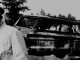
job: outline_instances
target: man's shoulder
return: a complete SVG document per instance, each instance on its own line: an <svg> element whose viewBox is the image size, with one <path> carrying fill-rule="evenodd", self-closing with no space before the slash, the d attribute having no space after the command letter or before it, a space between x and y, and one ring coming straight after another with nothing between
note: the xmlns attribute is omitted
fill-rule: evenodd
<svg viewBox="0 0 80 60"><path fill-rule="evenodd" d="M14 30L12 29L16 29L16 28L12 26L6 25L6 28Z"/></svg>
<svg viewBox="0 0 80 60"><path fill-rule="evenodd" d="M12 26L6 25L6 29L10 32L15 32L20 31L18 29Z"/></svg>

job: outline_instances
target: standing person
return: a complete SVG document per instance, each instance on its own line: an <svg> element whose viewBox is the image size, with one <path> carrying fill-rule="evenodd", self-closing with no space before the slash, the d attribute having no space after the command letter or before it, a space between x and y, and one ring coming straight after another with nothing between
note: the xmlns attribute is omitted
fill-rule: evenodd
<svg viewBox="0 0 80 60"><path fill-rule="evenodd" d="M28 60L28 56L27 53L28 55L27 50L24 40L24 39L20 31L19 31L15 28L8 25L7 26L3 17L4 11L0 6L0 60Z"/></svg>

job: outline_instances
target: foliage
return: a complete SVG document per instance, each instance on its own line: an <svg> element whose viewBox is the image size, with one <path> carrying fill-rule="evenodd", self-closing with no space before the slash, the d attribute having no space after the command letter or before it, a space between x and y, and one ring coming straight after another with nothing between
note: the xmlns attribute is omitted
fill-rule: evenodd
<svg viewBox="0 0 80 60"><path fill-rule="evenodd" d="M61 19L65 19L65 15L59 14L58 18L59 17Z"/></svg>
<svg viewBox="0 0 80 60"><path fill-rule="evenodd" d="M61 19L68 20L72 20L72 21L76 20L76 18L70 14L68 14L67 18L65 15L59 14L58 18Z"/></svg>
<svg viewBox="0 0 80 60"><path fill-rule="evenodd" d="M30 14L33 15L33 13Z"/></svg>
<svg viewBox="0 0 80 60"><path fill-rule="evenodd" d="M47 16L51 16L50 12L49 14L48 12Z"/></svg>
<svg viewBox="0 0 80 60"><path fill-rule="evenodd" d="M37 14L38 15L39 15L38 11Z"/></svg>
<svg viewBox="0 0 80 60"><path fill-rule="evenodd" d="M40 15L41 15L45 16L46 14L46 12L42 9L41 8Z"/></svg>
<svg viewBox="0 0 80 60"><path fill-rule="evenodd" d="M10 11L5 14L8 15L8 19L9 17L11 21L14 22L16 22L19 17L20 17L20 13L18 12L23 11L25 11L25 9L28 10L30 9L26 6L24 6L24 2L26 2L26 0L2 0L1 4L2 3L5 7L3 8L9 10L7 11ZM13 23L13 24L14 24L15 23Z"/></svg>

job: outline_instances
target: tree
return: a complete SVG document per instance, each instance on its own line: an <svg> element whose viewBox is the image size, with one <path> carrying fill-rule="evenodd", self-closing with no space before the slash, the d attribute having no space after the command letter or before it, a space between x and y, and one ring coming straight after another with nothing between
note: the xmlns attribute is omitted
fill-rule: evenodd
<svg viewBox="0 0 80 60"><path fill-rule="evenodd" d="M76 19L75 16L72 16L71 19L73 21L77 20Z"/></svg>
<svg viewBox="0 0 80 60"><path fill-rule="evenodd" d="M66 20L75 21L76 20L75 16L71 16L73 15L69 13L67 17L65 17Z"/></svg>
<svg viewBox="0 0 80 60"><path fill-rule="evenodd" d="M39 15L38 11L37 14L38 15Z"/></svg>
<svg viewBox="0 0 80 60"><path fill-rule="evenodd" d="M26 6L24 6L24 2L26 2L26 0L2 0L2 2L0 2L4 5L4 9L6 9L10 12L6 13L9 17L13 23L14 24L20 16L21 16L19 12L22 11L28 10L30 9Z"/></svg>
<svg viewBox="0 0 80 60"><path fill-rule="evenodd" d="M60 13L58 17L61 18L62 16Z"/></svg>
<svg viewBox="0 0 80 60"><path fill-rule="evenodd" d="M68 18L71 18L73 16L70 14L68 14Z"/></svg>
<svg viewBox="0 0 80 60"><path fill-rule="evenodd" d="M48 12L47 16L51 16L50 12L49 14Z"/></svg>
<svg viewBox="0 0 80 60"><path fill-rule="evenodd" d="M40 15L44 15L45 17L46 14L44 10L42 9L41 8Z"/></svg>
<svg viewBox="0 0 80 60"><path fill-rule="evenodd" d="M61 19L65 19L65 15L59 14L58 18Z"/></svg>
<svg viewBox="0 0 80 60"><path fill-rule="evenodd" d="M53 18L57 18L56 14L55 16L54 14Z"/></svg>
<svg viewBox="0 0 80 60"><path fill-rule="evenodd" d="M33 13L30 14L33 15Z"/></svg>

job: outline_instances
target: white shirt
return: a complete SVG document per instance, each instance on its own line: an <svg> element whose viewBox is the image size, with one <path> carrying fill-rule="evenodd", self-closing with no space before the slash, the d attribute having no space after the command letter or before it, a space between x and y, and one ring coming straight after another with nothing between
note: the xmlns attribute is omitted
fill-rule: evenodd
<svg viewBox="0 0 80 60"><path fill-rule="evenodd" d="M4 23L0 28L0 60L28 60L27 55L28 57L27 53L27 49L25 44L24 39L20 31L19 32L16 28L9 26Z"/></svg>

